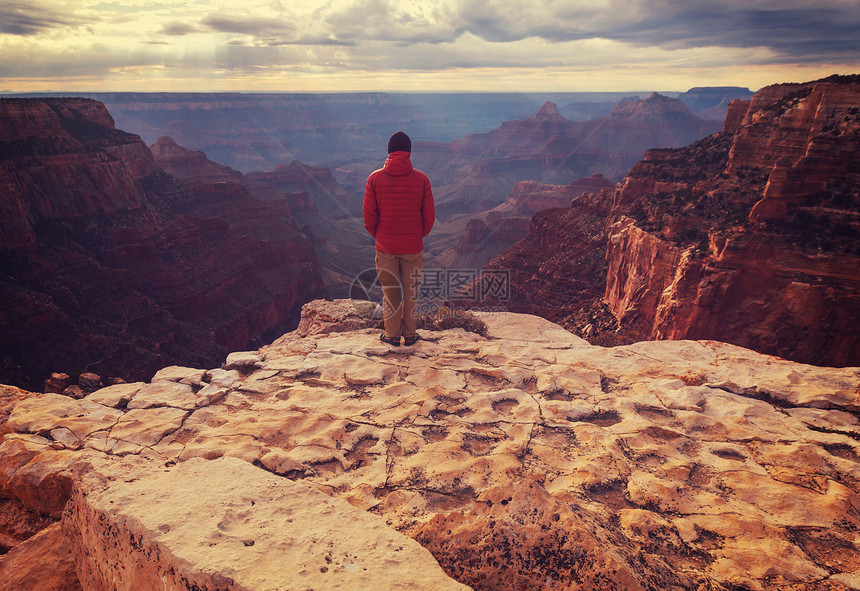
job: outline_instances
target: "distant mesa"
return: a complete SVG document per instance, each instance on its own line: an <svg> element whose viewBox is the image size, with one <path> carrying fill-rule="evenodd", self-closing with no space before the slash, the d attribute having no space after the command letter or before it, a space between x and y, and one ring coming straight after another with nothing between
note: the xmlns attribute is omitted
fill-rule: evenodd
<svg viewBox="0 0 860 591"><path fill-rule="evenodd" d="M438 214L443 220L459 214L489 210L503 202L517 181L533 180L560 185L597 173L613 182L619 180L647 149L658 147L680 147L720 130L722 121L706 121L693 116L682 102L655 93L645 100L618 103L608 116L584 121L572 121L562 116L555 103L547 102L531 117L505 122L497 128L482 134L474 134L445 145L434 144L415 151L419 169L432 172Z"/></svg>
<svg viewBox="0 0 860 591"><path fill-rule="evenodd" d="M716 119L721 120L725 118L729 103L733 100L750 100L754 93L747 88L739 87L695 87L680 94L677 98L686 104L691 111L697 116L706 119Z"/></svg>
<svg viewBox="0 0 860 591"><path fill-rule="evenodd" d="M690 111L682 101L670 98L655 92L650 95L647 99L627 102L619 102L613 109L610 117L616 118L624 116L635 117L641 117L659 115L664 115L668 113L677 113L689 115Z"/></svg>
<svg viewBox="0 0 860 591"><path fill-rule="evenodd" d="M532 118L535 121L541 122L552 121L567 121L559 113L557 106L554 102L549 102L548 100Z"/></svg>

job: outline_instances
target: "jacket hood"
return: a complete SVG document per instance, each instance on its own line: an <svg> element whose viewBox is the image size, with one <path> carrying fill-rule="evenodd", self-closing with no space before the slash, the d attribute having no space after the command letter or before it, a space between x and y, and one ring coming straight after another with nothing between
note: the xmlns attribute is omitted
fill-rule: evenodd
<svg viewBox="0 0 860 591"><path fill-rule="evenodd" d="M385 162L383 169L386 173L395 176L400 176L408 174L413 170L413 166L411 162L410 153L405 151L396 151L389 154Z"/></svg>

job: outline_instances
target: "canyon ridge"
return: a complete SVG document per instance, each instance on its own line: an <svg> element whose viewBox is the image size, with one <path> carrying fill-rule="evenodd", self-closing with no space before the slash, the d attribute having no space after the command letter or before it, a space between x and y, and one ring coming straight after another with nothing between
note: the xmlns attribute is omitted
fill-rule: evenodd
<svg viewBox="0 0 860 591"><path fill-rule="evenodd" d="M539 314L603 345L647 339L717 339L805 363L851 366L860 364L860 109L860 76L836 76L811 83L774 85L761 90L749 101L732 101L722 131L683 148L648 150L617 187L580 194L565 207L541 211L532 218L529 236L489 263L487 268L510 272L511 298L506 304L511 310ZM563 196L565 188L559 185L554 192Z"/></svg>

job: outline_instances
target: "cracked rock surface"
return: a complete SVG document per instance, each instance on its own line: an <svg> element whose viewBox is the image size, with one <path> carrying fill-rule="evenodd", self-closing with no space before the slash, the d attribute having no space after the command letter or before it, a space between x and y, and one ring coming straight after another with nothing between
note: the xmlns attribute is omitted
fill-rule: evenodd
<svg viewBox="0 0 860 591"><path fill-rule="evenodd" d="M287 334L259 351L234 354L221 370L167 368L150 384L111 386L78 401L56 395L34 395L17 404L8 418L0 451L0 486L43 513L60 511L82 465L155 466L167 470L237 459L272 479L304 484L382 518L390 527L423 544L452 578L477 590L541 589L860 590L860 368L823 368L789 362L723 343L704 341L644 342L617 348L594 347L550 322L532 315L486 315L487 338L460 330L418 331L423 339L411 348L380 344L377 329Z"/></svg>

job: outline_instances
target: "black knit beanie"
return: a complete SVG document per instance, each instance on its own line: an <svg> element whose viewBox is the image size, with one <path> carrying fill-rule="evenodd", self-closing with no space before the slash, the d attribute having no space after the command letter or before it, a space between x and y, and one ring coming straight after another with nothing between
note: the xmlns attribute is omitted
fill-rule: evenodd
<svg viewBox="0 0 860 591"><path fill-rule="evenodd" d="M390 137L388 144L388 152L389 154L396 151L402 151L411 152L411 141L408 135L402 131L398 131Z"/></svg>

